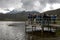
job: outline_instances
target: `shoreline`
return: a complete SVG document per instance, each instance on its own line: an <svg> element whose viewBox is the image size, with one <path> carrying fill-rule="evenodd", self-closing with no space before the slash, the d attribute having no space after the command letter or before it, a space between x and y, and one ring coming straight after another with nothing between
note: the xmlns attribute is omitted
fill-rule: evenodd
<svg viewBox="0 0 60 40"><path fill-rule="evenodd" d="M13 21L16 22L26 22L24 21ZM3 21L3 20L2 19L2 21ZM4 19L4 21L5 21L5 20Z"/></svg>

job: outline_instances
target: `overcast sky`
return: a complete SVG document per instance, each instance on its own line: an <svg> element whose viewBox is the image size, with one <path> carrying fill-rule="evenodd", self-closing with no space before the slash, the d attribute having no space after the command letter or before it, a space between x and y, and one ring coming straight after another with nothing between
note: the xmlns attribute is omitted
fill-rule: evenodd
<svg viewBox="0 0 60 40"><path fill-rule="evenodd" d="M14 9L18 9L18 8L22 10L29 10L29 11L33 10L37 11L42 12L50 10L56 9L60 8L60 0L0 0L0 12L1 12L5 13L13 10Z"/></svg>

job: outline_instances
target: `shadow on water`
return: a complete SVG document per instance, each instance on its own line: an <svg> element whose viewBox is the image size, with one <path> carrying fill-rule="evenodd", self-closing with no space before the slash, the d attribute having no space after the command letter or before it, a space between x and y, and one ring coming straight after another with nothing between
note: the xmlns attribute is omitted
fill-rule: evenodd
<svg viewBox="0 0 60 40"><path fill-rule="evenodd" d="M24 24L22 23L13 23L8 25L9 26L15 26L13 27L17 26L20 26Z"/></svg>
<svg viewBox="0 0 60 40"><path fill-rule="evenodd" d="M31 39L36 40L56 40L56 38L57 38L55 33L51 32L49 32L45 31L43 35L41 32L42 31L34 31L33 33L31 32L27 33L27 39L30 40L30 39L33 40Z"/></svg>

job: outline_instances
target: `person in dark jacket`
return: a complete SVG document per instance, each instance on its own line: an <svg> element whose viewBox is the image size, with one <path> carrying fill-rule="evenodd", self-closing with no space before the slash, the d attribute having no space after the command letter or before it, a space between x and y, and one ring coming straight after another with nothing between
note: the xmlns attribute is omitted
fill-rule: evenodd
<svg viewBox="0 0 60 40"><path fill-rule="evenodd" d="M42 18L42 24L45 25L47 20L47 15L45 13Z"/></svg>
<svg viewBox="0 0 60 40"><path fill-rule="evenodd" d="M32 14L28 14L28 23L31 24L32 22Z"/></svg>

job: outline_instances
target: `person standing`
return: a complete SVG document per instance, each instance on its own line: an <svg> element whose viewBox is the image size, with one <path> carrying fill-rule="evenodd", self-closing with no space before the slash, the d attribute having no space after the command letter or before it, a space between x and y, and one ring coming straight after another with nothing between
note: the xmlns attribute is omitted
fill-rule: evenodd
<svg viewBox="0 0 60 40"><path fill-rule="evenodd" d="M32 14L28 14L28 24L31 24L32 22Z"/></svg>
<svg viewBox="0 0 60 40"><path fill-rule="evenodd" d="M58 16L55 15L51 16L51 17L54 24L56 23L56 17Z"/></svg>

